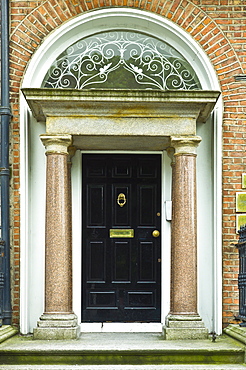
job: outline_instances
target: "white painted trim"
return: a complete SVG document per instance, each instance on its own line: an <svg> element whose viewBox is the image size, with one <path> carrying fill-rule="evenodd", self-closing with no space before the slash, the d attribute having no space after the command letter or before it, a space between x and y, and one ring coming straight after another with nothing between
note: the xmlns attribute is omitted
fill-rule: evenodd
<svg viewBox="0 0 246 370"><path fill-rule="evenodd" d="M206 54L189 34L174 23L163 17L143 10L128 8L109 8L83 13L60 26L49 35L39 47L31 59L24 77L22 87L40 87L47 70L55 58L69 45L81 38L104 30L117 29L138 30L159 38L171 44L191 63L201 82L203 89L220 90L220 86L214 69ZM20 104L20 145L21 167L20 173L21 181L20 193L21 201L21 279L21 296L20 300L21 310L20 316L21 332L26 334L30 329L30 321L28 303L30 293L28 289L31 278L28 272L30 263L28 254L30 249L29 240L30 221L28 213L28 132L27 108L21 97ZM215 126L214 149L215 153L214 160L214 221L214 303L215 331L219 334L222 330L222 252L221 248L222 244L221 238L222 232L221 191L221 177L222 143L221 139L222 113L222 98L218 103L214 114L216 127ZM74 305L75 314L79 315L76 300L79 298L75 296ZM73 188L75 195L79 185L79 178ZM163 316L169 302L163 301ZM75 246L79 240L74 240Z"/></svg>
<svg viewBox="0 0 246 370"><path fill-rule="evenodd" d="M214 113L214 146L215 150L214 161L214 330L218 335L222 334L222 288L223 284L222 279L222 257L223 259L222 250L222 133L223 111L222 97L221 96Z"/></svg>
<svg viewBox="0 0 246 370"><path fill-rule="evenodd" d="M82 159L81 152L78 150L75 155L72 159L71 178L72 192L72 237L73 249L72 254L73 276L73 309L78 318L78 322L81 323L81 310L82 294L81 289L82 267L82 202Z"/></svg>
<svg viewBox="0 0 246 370"><path fill-rule="evenodd" d="M28 110L26 102L22 94L20 96L20 138L21 136L20 145L20 179L21 177L20 186L20 218L21 222L20 233L20 277L21 275L20 284L20 325L23 334L28 334L28 318L29 314L28 307L28 283L29 279L28 268L29 264L28 253L28 203L29 205L28 196L28 167L29 163L28 158L28 152L26 149L28 146Z"/></svg>
<svg viewBox="0 0 246 370"><path fill-rule="evenodd" d="M162 324L160 323L81 323L80 326L81 332L115 332L125 332L132 333L136 332L155 333L161 333L162 331Z"/></svg>
<svg viewBox="0 0 246 370"><path fill-rule="evenodd" d="M171 161L167 154L164 150L162 158L162 257L162 274L161 278L162 284L162 306L161 311L162 321L163 325L165 323L165 319L168 314L170 310L170 294L171 272L171 222L166 220L165 215L165 201L171 200L172 171L171 166Z"/></svg>
<svg viewBox="0 0 246 370"><path fill-rule="evenodd" d="M185 31L174 23L167 19L156 14L137 9L129 8L109 8L107 9L101 9L86 13L83 13L60 26L47 37L34 54L29 64L28 71L24 77L22 87L40 87L43 79L52 62L58 57L58 55L70 45L83 37L100 32L115 29L139 30L161 39L170 44L182 54L193 67L196 72L199 71L198 76L201 82L203 89L208 89L221 90L213 68L206 54L200 47L196 41Z"/></svg>

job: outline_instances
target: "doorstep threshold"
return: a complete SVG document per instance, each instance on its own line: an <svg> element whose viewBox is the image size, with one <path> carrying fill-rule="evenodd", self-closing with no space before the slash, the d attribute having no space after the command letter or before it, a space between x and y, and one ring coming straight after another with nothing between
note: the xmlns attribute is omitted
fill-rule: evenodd
<svg viewBox="0 0 246 370"><path fill-rule="evenodd" d="M80 326L81 333L115 333L119 332L126 333L162 333L162 328L163 324L159 323L139 323L135 322L131 323L104 322L100 323L81 323Z"/></svg>

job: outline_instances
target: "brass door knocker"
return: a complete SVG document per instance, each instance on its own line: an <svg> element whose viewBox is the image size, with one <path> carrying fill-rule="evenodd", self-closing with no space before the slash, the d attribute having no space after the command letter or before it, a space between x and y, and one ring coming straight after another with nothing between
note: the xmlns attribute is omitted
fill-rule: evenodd
<svg viewBox="0 0 246 370"><path fill-rule="evenodd" d="M126 198L125 194L121 193L118 195L117 202L120 207L123 207L126 203Z"/></svg>

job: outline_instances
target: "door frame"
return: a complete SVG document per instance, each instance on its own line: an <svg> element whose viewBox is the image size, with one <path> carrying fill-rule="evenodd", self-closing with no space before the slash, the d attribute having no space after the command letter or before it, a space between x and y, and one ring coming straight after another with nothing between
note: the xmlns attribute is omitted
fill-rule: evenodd
<svg viewBox="0 0 246 370"><path fill-rule="evenodd" d="M94 331L95 332L115 332L119 331L132 332L161 332L164 320L169 311L170 303L170 266L171 244L171 232L170 221L166 221L166 216L165 201L171 200L171 169L170 160L167 155L166 151L81 151L78 150L73 160L72 171L72 191L74 202L72 202L73 222L73 234L73 308L78 316L78 320L82 332ZM82 250L81 246L82 240L82 164L82 158L83 154L96 154L102 153L107 154L157 154L161 155L161 208L162 216L161 253L162 257L161 266L161 323L85 323L81 323L81 308L82 296L81 292L82 276Z"/></svg>
<svg viewBox="0 0 246 370"><path fill-rule="evenodd" d="M37 319L43 311L44 261L44 209L45 167L43 159L44 151L39 139L39 134L45 133L45 125L35 120L29 110L23 94L20 94L20 154L21 158L20 179L21 223L20 236L21 254L20 277L20 330L23 335L33 331ZM22 87L39 87L48 68L55 57L54 53L59 54L65 42L69 45L73 40L83 36L83 32L92 34L103 29L116 29L120 27L118 19L123 17L129 28L143 30L161 38L165 35L166 41L182 50L184 56L193 63L197 74L202 83L203 89L220 89L220 87L216 73L204 50L193 39L187 32L171 21L159 15L139 9L118 7L120 8L105 8L83 13L60 26L45 39L32 57L24 75ZM213 254L212 269L214 280L212 296L213 320L210 325L219 335L222 331L222 222L221 191L222 121L223 105L222 98L220 98L213 115L212 149L214 153L212 160L213 171L214 177L212 181L213 205L213 224L212 229L213 235L212 244ZM74 176L73 188L77 188L80 177ZM74 157L72 170L75 174L75 167L80 170ZM33 215L36 211L39 215L38 223ZM78 298L74 296L75 303ZM76 218L80 215L79 211L76 216ZM29 173L32 167L32 174ZM81 28L82 23L85 27Z"/></svg>

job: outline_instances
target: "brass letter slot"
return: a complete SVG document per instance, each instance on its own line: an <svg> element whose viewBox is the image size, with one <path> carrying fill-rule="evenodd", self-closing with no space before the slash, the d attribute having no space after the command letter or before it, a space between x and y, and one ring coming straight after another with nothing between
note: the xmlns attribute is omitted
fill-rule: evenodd
<svg viewBox="0 0 246 370"><path fill-rule="evenodd" d="M134 229L110 229L110 238L133 238L134 236Z"/></svg>

